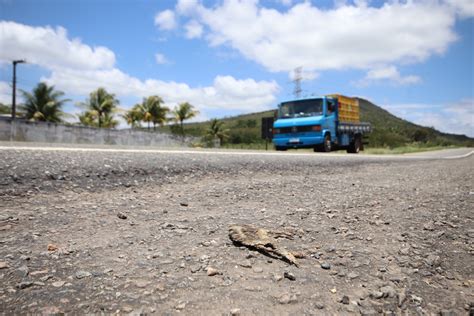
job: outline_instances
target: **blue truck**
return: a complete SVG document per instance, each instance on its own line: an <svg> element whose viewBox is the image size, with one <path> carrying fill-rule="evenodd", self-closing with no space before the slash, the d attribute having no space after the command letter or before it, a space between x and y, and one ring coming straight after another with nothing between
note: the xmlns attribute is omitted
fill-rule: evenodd
<svg viewBox="0 0 474 316"><path fill-rule="evenodd" d="M337 94L317 98L301 99L284 102L278 105L277 118L273 125L273 142L276 150L283 151L292 148L313 148L315 152L329 152L335 149L346 149L348 153L356 153L364 149L365 139L371 131L371 124L360 122L359 116L359 106L357 98L352 98Z"/></svg>

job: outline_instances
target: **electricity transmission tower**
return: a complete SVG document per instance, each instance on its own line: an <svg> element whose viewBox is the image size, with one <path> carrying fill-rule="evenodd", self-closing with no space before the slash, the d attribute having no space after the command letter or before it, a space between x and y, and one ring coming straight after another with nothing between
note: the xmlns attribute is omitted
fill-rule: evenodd
<svg viewBox="0 0 474 316"><path fill-rule="evenodd" d="M302 66L295 68L294 72L294 76L293 81L295 85L294 88L294 92L293 92L296 99L299 99L301 95L302 89L301 90L302 72Z"/></svg>

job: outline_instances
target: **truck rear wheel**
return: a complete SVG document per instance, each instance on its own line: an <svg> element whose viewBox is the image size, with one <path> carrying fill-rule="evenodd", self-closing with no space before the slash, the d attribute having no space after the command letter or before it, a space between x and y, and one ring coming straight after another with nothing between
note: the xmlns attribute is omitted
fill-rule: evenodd
<svg viewBox="0 0 474 316"><path fill-rule="evenodd" d="M275 147L276 151L285 151L288 149L286 147L278 146Z"/></svg>
<svg viewBox="0 0 474 316"><path fill-rule="evenodd" d="M354 153L358 154L361 149L362 143L362 141L360 136L356 136L353 142L351 142L347 149L347 152L350 153Z"/></svg>

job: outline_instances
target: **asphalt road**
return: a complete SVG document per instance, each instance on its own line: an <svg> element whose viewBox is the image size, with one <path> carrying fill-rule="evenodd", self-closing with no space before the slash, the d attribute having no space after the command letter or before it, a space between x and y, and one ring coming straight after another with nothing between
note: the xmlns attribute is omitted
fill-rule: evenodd
<svg viewBox="0 0 474 316"><path fill-rule="evenodd" d="M229 315L274 314L293 315L348 314L424 314L463 315L474 311L473 254L474 157L470 149L462 149L394 156L236 151L126 148L91 146L81 148L1 143L0 151L0 313L133 313ZM286 232L292 239L278 239L274 244L297 255L298 267L232 243L228 234L229 225L246 225Z"/></svg>

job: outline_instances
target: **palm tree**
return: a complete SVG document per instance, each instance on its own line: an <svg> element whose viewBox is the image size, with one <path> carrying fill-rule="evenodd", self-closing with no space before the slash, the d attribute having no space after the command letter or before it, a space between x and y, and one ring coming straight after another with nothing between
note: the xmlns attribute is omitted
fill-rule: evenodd
<svg viewBox="0 0 474 316"><path fill-rule="evenodd" d="M97 117L96 117L94 112L88 111L78 115L79 120L82 125L89 126L97 127Z"/></svg>
<svg viewBox="0 0 474 316"><path fill-rule="evenodd" d="M154 95L156 96L151 96L144 98L142 104L137 105L141 115L143 121L148 123L148 129L150 129L150 123L153 123L153 129L155 130L157 124L162 125L167 122L166 116L170 109L162 105L163 101L160 96Z"/></svg>
<svg viewBox="0 0 474 316"><path fill-rule="evenodd" d="M114 128L118 126L119 125L119 121L115 119L114 118L113 114L109 114L107 113L103 116L102 123L102 127L107 128Z"/></svg>
<svg viewBox="0 0 474 316"><path fill-rule="evenodd" d="M180 124L180 130L183 137L184 137L184 129L183 122L194 117L198 114L199 114L199 111L193 109L195 107L187 102L185 102L180 104L173 110L173 113L175 122Z"/></svg>
<svg viewBox="0 0 474 316"><path fill-rule="evenodd" d="M219 146L220 144L221 146L225 139L226 139L230 136L228 135L229 129L224 129L223 126L224 122L216 119L212 119L209 128L207 132L207 136L214 140L216 137L219 141Z"/></svg>
<svg viewBox="0 0 474 316"><path fill-rule="evenodd" d="M129 125L133 128L141 127L140 126L140 121L143 119L142 114L140 111L140 104L137 104L131 109L125 112L126 113L122 115L122 117L127 123Z"/></svg>
<svg viewBox="0 0 474 316"><path fill-rule="evenodd" d="M89 110L79 116L82 124L81 116L88 118L83 121L87 123L88 126L107 127L115 126L119 123L113 124L110 123L114 121L113 118L113 114L116 110L117 106L119 102L115 97L115 95L109 93L103 88L99 88L91 93L85 103L81 103L80 106L84 107Z"/></svg>
<svg viewBox="0 0 474 316"><path fill-rule="evenodd" d="M62 118L65 114L62 110L62 106L67 102L71 100L67 99L60 99L65 94L61 91L55 91L53 86L48 86L45 82L40 82L33 90L31 94L25 91L21 90L22 95L26 102L21 107L25 112L25 118L34 121L61 122Z"/></svg>

